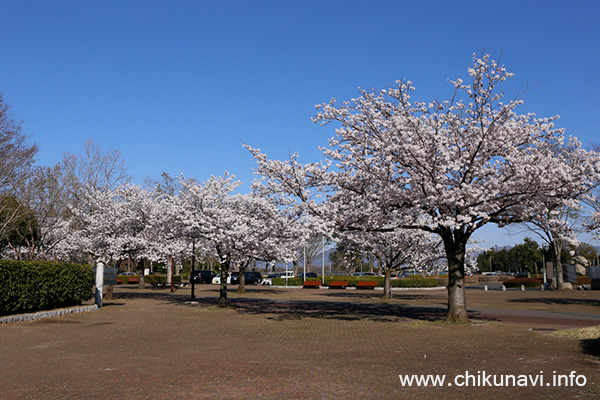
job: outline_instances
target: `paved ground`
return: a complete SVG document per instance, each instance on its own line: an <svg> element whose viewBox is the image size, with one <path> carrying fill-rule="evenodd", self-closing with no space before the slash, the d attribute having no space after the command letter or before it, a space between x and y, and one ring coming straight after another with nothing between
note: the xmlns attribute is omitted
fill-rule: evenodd
<svg viewBox="0 0 600 400"><path fill-rule="evenodd" d="M598 342L556 337L545 330L599 324L600 292L582 291L557 292L519 291L497 292L468 291L469 314L479 322L470 325L459 326L443 324L446 291L395 292L393 300L381 300L375 291L287 289L252 287L243 296L230 291L230 307L223 309L216 307L217 288L207 285L197 287L198 303L189 304L189 289L180 289L173 295L164 289L141 291L133 288L117 288L116 299L98 311L26 323L0 325L0 399L404 399L478 399L489 396L495 399L543 399L600 398L600 353ZM458 384L467 372L481 379L488 375L529 375L543 378L542 386L475 387L475 377L468 387L448 386L448 382ZM406 387L401 384L398 374L447 374L444 387ZM551 387L553 376L572 373L587 381L585 386Z"/></svg>

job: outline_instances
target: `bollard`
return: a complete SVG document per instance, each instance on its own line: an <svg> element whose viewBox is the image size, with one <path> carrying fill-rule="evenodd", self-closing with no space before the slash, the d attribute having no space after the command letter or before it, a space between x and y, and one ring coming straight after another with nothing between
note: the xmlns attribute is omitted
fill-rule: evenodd
<svg viewBox="0 0 600 400"><path fill-rule="evenodd" d="M488 286L486 285L484 285L484 291L488 291Z"/></svg>
<svg viewBox="0 0 600 400"><path fill-rule="evenodd" d="M503 285L502 288L503 291L506 291L506 286Z"/></svg>
<svg viewBox="0 0 600 400"><path fill-rule="evenodd" d="M521 291L525 291L525 289L524 285L521 285Z"/></svg>
<svg viewBox="0 0 600 400"><path fill-rule="evenodd" d="M544 288L544 284L541 284L540 286L540 290L542 291L546 290Z"/></svg>
<svg viewBox="0 0 600 400"><path fill-rule="evenodd" d="M104 265L102 262L98 262L96 268L96 282L95 299L95 303L99 308L102 307L102 299L103 285Z"/></svg>

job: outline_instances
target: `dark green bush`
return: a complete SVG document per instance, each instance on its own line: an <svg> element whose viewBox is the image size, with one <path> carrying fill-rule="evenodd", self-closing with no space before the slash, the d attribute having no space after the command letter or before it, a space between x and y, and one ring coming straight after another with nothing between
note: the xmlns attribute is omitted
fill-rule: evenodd
<svg viewBox="0 0 600 400"><path fill-rule="evenodd" d="M437 287L438 283L437 279L428 279L420 277L410 277L412 278L396 279L391 279L391 287ZM328 286L330 281L348 281L348 287L355 287L358 281L376 281L378 287L383 287L384 283L384 277L376 276L356 277L352 277L345 275L336 275L332 276L326 276L324 280L325 286ZM303 278L287 278L287 286L302 286L303 282ZM286 286L286 278L274 278L271 283L275 286ZM307 278L307 280L313 280L320 281L322 278Z"/></svg>
<svg viewBox="0 0 600 400"><path fill-rule="evenodd" d="M24 313L78 305L92 297L94 281L94 275L91 267L87 265L45 262L0 260L0 315Z"/></svg>
<svg viewBox="0 0 600 400"><path fill-rule="evenodd" d="M160 284L167 284L167 275L145 275L144 278L145 283L150 284L154 286ZM177 283L181 283L182 277L180 276L175 275L174 278L174 282Z"/></svg>
<svg viewBox="0 0 600 400"><path fill-rule="evenodd" d="M531 278L515 278L503 282L503 285L508 288L512 288L519 287L522 285L529 288L539 287L543 283L543 279Z"/></svg>

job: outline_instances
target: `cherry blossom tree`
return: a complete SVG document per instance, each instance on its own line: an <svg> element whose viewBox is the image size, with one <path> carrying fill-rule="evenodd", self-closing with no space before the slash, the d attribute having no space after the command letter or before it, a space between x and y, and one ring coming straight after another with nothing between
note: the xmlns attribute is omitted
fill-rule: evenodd
<svg viewBox="0 0 600 400"><path fill-rule="evenodd" d="M581 215L582 207L576 202L572 202L571 206L562 205L545 213L539 213L530 221L520 225L524 226L526 231L534 233L546 243L552 247L554 255L554 270L555 280L553 284L553 288L560 289L564 288L561 254L564 248L569 245L576 247L579 243L576 225Z"/></svg>
<svg viewBox="0 0 600 400"><path fill-rule="evenodd" d="M140 288L144 288L144 261L164 261L164 257L165 235L164 231L165 223L164 217L165 213L160 207L161 203L159 198L153 189L147 190L137 185L125 184L115 189L91 189L85 196L79 207L74 210L74 229L71 233L68 242L73 249L82 249L93 256L97 260L105 261L129 259L138 266L140 278L139 284Z"/></svg>
<svg viewBox="0 0 600 400"><path fill-rule="evenodd" d="M584 199L585 203L590 207L590 217L588 222L583 225L589 231L595 233L594 237L596 240L600 240L600 186L596 189L594 193L588 196ZM600 144L592 144L592 150L600 154Z"/></svg>
<svg viewBox="0 0 600 400"><path fill-rule="evenodd" d="M597 154L583 150L577 138L565 137L563 130L554 127L556 118L538 118L533 114L517 114L516 110L522 103L521 96L505 102L499 86L512 76L503 66L485 54L480 57L474 56L472 66L467 70L471 81L466 84L461 78L450 82L455 89L449 100L425 102L412 101L413 82L402 80L396 86L379 92L362 90L357 98L339 105L334 101L319 106L315 122L339 124L336 134L322 150L327 161L302 165L296 153L287 161L271 160L258 149L248 147L258 161L258 173L264 176L261 184L273 191L295 196L302 211L318 216L340 230L393 231L397 229L420 230L438 235L443 243L449 271L448 300L448 321L468 322L465 292L465 259L467 243L476 230L491 222L500 226L526 221L578 199L593 188L600 172L600 162Z"/></svg>
<svg viewBox="0 0 600 400"><path fill-rule="evenodd" d="M240 271L240 287L244 285L244 269L254 260L276 260L289 261L294 256L292 243L302 235L302 231L293 227L290 220L278 209L277 204L255 194L232 194L240 184L232 175L226 174L222 177L212 177L202 185L191 179L181 179L182 190L180 196L180 223L184 230L189 231L188 236L194 236L201 239L206 253L215 255L220 263L220 283L219 306L224 307L227 301L227 275L236 265Z"/></svg>
<svg viewBox="0 0 600 400"><path fill-rule="evenodd" d="M391 273L402 268L412 268L426 270L429 265L443 257L441 241L427 232L415 230L398 229L390 232L364 231L351 231L345 232L344 236L356 243L365 252L374 254L378 262L380 269L384 274L384 289L383 298L391 298Z"/></svg>

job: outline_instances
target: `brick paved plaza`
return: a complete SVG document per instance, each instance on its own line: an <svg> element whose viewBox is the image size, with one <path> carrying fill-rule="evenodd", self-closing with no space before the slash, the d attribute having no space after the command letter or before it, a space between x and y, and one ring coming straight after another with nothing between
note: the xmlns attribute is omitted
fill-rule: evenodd
<svg viewBox="0 0 600 400"><path fill-rule="evenodd" d="M115 299L97 311L23 323L0 325L0 399L449 399L530 399L600 398L600 360L596 342L554 336L546 330L600 324L593 321L600 316L600 293L587 291L556 292L520 291L497 292L468 291L468 303L478 321L472 325L458 326L443 324L446 291L407 291L394 293L394 299L383 301L375 291L287 289L252 287L243 296L230 291L230 307L222 309L215 306L218 294L216 286L197 286L198 303L189 304L189 289L179 289L174 295L163 289L141 291L133 288L117 288ZM467 372L476 375L479 370L489 374L542 375L549 382L554 373L584 375L588 383L582 387L455 387L402 387L398 374L446 374L448 379ZM536 315L561 312L559 323L548 325L548 319L536 319ZM516 322L510 322L510 315L522 315ZM494 316L487 316L485 310L496 310Z"/></svg>

